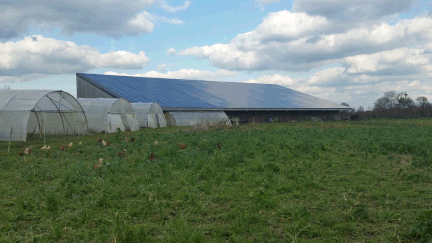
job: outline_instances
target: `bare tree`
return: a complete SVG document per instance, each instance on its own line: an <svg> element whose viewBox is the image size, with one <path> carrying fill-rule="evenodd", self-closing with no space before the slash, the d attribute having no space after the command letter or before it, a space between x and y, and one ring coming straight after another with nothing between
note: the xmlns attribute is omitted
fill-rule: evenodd
<svg viewBox="0 0 432 243"><path fill-rule="evenodd" d="M357 110L359 112L364 112L365 110L363 106L359 106Z"/></svg>
<svg viewBox="0 0 432 243"><path fill-rule="evenodd" d="M422 106L423 110L428 103L428 101L426 97L422 96L421 96L417 98L416 101L419 105L421 108Z"/></svg>
<svg viewBox="0 0 432 243"><path fill-rule="evenodd" d="M374 104L374 109L391 109L395 107L396 105L396 101L397 95L395 91L387 91L389 92L385 92L383 97L379 98Z"/></svg>
<svg viewBox="0 0 432 243"><path fill-rule="evenodd" d="M413 106L414 106L414 101L410 98L406 92L402 92L398 94L397 93L396 99L397 103L397 107L400 108L404 109L405 108L409 108Z"/></svg>
<svg viewBox="0 0 432 243"><path fill-rule="evenodd" d="M0 89L1 90L11 90L11 87L6 85L4 85L4 87Z"/></svg>

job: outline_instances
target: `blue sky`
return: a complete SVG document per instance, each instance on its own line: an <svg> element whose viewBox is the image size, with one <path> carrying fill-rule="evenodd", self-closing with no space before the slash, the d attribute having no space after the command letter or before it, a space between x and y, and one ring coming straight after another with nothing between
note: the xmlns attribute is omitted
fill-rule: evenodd
<svg viewBox="0 0 432 243"><path fill-rule="evenodd" d="M60 89L76 95L75 72L224 81L264 83L277 84L339 103L346 102L356 108L361 105L367 108L386 91L407 92L413 99L423 95L432 101L432 26L431 1L349 0L304 0L284 1L266 0L222 1L126 0L121 1L105 0L67 0L63 1L47 0L5 0L0 3L0 77L0 87L6 85L14 89ZM170 48L175 48L175 53L167 54Z"/></svg>

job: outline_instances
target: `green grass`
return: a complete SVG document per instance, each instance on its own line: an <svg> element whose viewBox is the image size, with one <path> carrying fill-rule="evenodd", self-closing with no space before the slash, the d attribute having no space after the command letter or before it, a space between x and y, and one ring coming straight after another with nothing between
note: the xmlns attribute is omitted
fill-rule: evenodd
<svg viewBox="0 0 432 243"><path fill-rule="evenodd" d="M425 242L432 237L432 213L427 210L432 208L432 119L412 120L368 120L360 122L309 122L242 125L228 131L183 132L177 127L146 129L132 133L136 143L125 143L123 137L115 138L115 134L94 134L90 136L47 136L47 143L52 149L48 152L38 150L43 146L43 139L36 135L25 143L12 142L11 154L7 155L8 142L0 142L0 242L232 242ZM35 148L31 155L23 157L16 155L31 144ZM63 152L59 150L60 145L72 141L75 145ZM102 170L95 170L92 166L99 158L103 158ZM107 148L96 141L98 136L112 142ZM127 149L127 158L117 157L117 151ZM156 157L155 162L147 159L152 151ZM186 150L179 149L178 143L188 144ZM216 148L219 141L223 149ZM158 146L152 145L157 140ZM80 140L84 145L78 146Z"/></svg>

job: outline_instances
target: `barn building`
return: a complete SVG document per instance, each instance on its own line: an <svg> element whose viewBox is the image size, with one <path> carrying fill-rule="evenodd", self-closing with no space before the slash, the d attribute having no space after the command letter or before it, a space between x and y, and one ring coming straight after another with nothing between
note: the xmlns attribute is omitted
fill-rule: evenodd
<svg viewBox="0 0 432 243"><path fill-rule="evenodd" d="M187 113L194 112L222 111L232 120L237 119L242 123L258 123L267 122L271 119L277 119L281 122L288 122L294 120L306 120L314 117L318 117L324 120L333 120L335 116L343 112L349 112L353 109L281 86L273 84L266 84L188 80L108 75L76 73L77 98L123 98L132 103L148 103L157 102L168 117L168 112L183 112Z"/></svg>

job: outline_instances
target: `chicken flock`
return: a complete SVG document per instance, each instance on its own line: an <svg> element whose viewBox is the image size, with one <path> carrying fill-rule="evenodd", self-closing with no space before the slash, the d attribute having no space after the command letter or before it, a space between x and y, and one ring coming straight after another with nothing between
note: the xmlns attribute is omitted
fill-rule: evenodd
<svg viewBox="0 0 432 243"><path fill-rule="evenodd" d="M18 155L23 156L32 154L33 146L31 146L27 148L22 152L23 153L19 152ZM101 158L95 163L94 164L94 169L101 169L102 167L103 159ZM68 143L67 145L63 144L60 146L60 151L65 151L67 147L68 148L69 148L73 147L73 142ZM109 146L111 142L109 141L105 141L99 137L98 137L97 141L103 145L104 147ZM126 149L121 150L123 151L118 151L118 156L123 158L128 156L127 155ZM51 150L50 146L45 145L39 150L44 151L49 151ZM148 159L153 161L156 160L156 157L152 151ZM187 145L183 143L179 143L179 148L183 150L187 148ZM135 138L132 137L130 140L126 137L125 138L125 142L135 142ZM219 141L217 144L218 149L221 149L221 145ZM158 145L158 141L155 141L152 145L157 146ZM78 145L82 145L82 144L81 140L78 144ZM204 141L206 141L205 138Z"/></svg>

